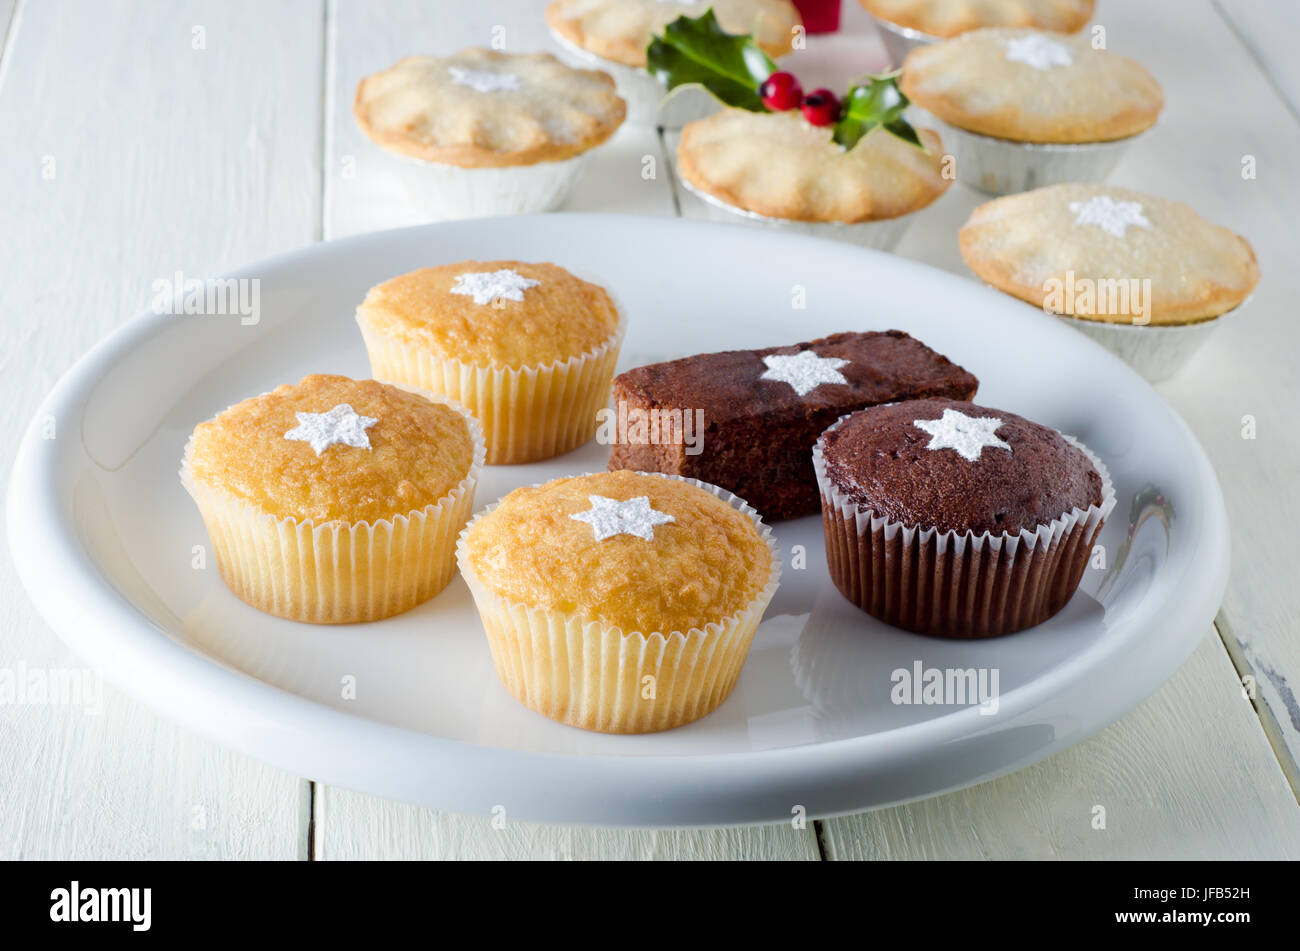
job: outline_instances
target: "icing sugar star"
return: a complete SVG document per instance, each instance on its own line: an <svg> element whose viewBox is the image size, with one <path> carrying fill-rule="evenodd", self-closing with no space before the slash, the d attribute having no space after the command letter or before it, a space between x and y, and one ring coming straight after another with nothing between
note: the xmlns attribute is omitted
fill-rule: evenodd
<svg viewBox="0 0 1300 951"><path fill-rule="evenodd" d="M783 382L791 386L800 397L804 396L823 383L836 384L848 384L847 379L839 372L840 368L849 364L849 360L833 357L820 357L808 349L793 355L769 355L762 358L768 369L759 378Z"/></svg>
<svg viewBox="0 0 1300 951"><path fill-rule="evenodd" d="M674 516L655 510L651 506L647 495L621 501L597 495L589 495L590 510L570 515L572 519L588 523L592 526L597 542L621 534L631 534L646 540L653 540L655 525L673 522Z"/></svg>
<svg viewBox="0 0 1300 951"><path fill-rule="evenodd" d="M469 87L480 93L489 93L499 91L519 90L519 77L511 73L499 73L466 69L455 66L448 66L448 72L455 84Z"/></svg>
<svg viewBox="0 0 1300 951"><path fill-rule="evenodd" d="M1037 70L1047 70L1059 66L1070 66L1073 62L1072 53L1068 47L1039 34L1031 34L1010 39L1005 45L1004 56L1007 61L1023 63Z"/></svg>
<svg viewBox="0 0 1300 951"><path fill-rule="evenodd" d="M457 276L455 285L451 289L451 293L473 297L474 304L485 305L499 299L522 302L524 298L523 291L540 284L538 280L527 278L512 269L501 269L491 272L468 272Z"/></svg>
<svg viewBox="0 0 1300 951"><path fill-rule="evenodd" d="M954 409L945 409L939 420L914 420L912 424L930 434L932 438L925 448L932 451L949 448L954 450L965 459L972 462L978 461L984 447L995 448L1011 451L1011 446L996 436L995 432L1003 423L1002 419L994 417L972 417Z"/></svg>
<svg viewBox="0 0 1300 951"><path fill-rule="evenodd" d="M1133 226L1151 229L1151 222L1144 216L1141 203L1133 201L1116 201L1107 195L1098 195L1082 202L1071 202L1068 209L1076 215L1075 225L1093 224L1115 237L1124 237L1128 227Z"/></svg>
<svg viewBox="0 0 1300 951"><path fill-rule="evenodd" d="M357 414L348 403L340 403L325 413L296 412L298 426L285 432L283 439L308 442L318 456L327 448L338 443L368 450L372 448L366 430L377 423L379 419Z"/></svg>

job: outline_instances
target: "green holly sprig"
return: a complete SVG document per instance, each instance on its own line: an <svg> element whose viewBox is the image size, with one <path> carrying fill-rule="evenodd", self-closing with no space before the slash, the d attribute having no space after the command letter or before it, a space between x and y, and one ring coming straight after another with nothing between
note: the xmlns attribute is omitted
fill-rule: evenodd
<svg viewBox="0 0 1300 951"><path fill-rule="evenodd" d="M653 37L647 48L647 69L670 90L689 85L701 86L726 105L754 112L770 112L761 90L770 77L780 72L778 65L758 46L751 34L735 35L723 31L711 8L698 17L681 16L667 25L661 34ZM852 148L877 126L916 147L925 149L916 129L903 117L909 101L898 87L899 70L883 74L871 75L854 84L837 104L831 121L816 124L832 124L832 140L847 150Z"/></svg>

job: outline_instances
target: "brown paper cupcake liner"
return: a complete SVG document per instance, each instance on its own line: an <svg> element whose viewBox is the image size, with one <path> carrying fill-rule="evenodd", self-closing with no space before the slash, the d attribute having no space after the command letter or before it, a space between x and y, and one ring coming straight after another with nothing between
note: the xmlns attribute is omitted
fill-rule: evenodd
<svg viewBox="0 0 1300 951"><path fill-rule="evenodd" d="M484 367L441 357L372 328L361 314L357 316L375 379L392 383L407 384L444 395L464 406L483 426L487 449L486 462L491 465L526 463L548 458L573 450L593 437L598 425L597 412L608 405L610 386L627 322L620 306L618 327L604 343L581 355L543 365L514 368Z"/></svg>
<svg viewBox="0 0 1300 951"><path fill-rule="evenodd" d="M316 522L289 517L279 518L242 499L199 483L191 473L192 436L187 443L180 473L182 484L196 502L208 531L222 578L235 595L260 611L292 620L321 624L335 624L371 621L402 613L440 593L455 573L455 539L473 511L475 490L484 464L485 446L481 426L460 405L435 393L420 393L432 401L445 404L466 416L474 449L470 469L457 485L437 502L393 519Z"/></svg>
<svg viewBox="0 0 1300 951"><path fill-rule="evenodd" d="M782 567L773 535L754 508L726 490L697 480L660 473L646 473L699 486L719 497L750 518L773 554L768 583L745 608L717 622L685 631L633 633L565 612L511 602L488 590L471 565L464 548L472 524L495 509L497 502L480 511L461 533L457 548L458 563L481 615L497 674L508 691L525 706L555 721L588 730L622 734L654 732L678 727L711 713L730 695L738 679L756 629L778 585Z"/></svg>
<svg viewBox="0 0 1300 951"><path fill-rule="evenodd" d="M886 623L918 633L955 638L990 637L1014 632L1043 622L1063 608L1076 591L1103 523L1117 501L1109 472L1099 458L1077 440L1064 437L1088 456L1102 478L1102 503L1084 509L1076 508L1033 530L1023 529L1018 533L943 532L886 518L860 507L837 489L828 478L820 439L814 448L813 463L820 491L829 570L836 587L860 609ZM841 425L844 416L828 432Z"/></svg>

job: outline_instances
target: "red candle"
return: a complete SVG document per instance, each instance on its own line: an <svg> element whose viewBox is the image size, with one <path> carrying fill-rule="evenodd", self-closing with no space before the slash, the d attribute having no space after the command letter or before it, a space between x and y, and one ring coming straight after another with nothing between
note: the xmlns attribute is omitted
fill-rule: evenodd
<svg viewBox="0 0 1300 951"><path fill-rule="evenodd" d="M839 29L841 0L792 0L800 13L807 33L814 34L834 32Z"/></svg>

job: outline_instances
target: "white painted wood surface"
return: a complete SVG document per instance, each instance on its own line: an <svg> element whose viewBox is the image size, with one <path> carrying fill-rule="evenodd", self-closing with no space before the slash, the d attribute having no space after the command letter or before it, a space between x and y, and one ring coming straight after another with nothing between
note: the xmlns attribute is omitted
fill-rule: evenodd
<svg viewBox="0 0 1300 951"><path fill-rule="evenodd" d="M1197 76L1194 94L1245 104L1239 111L1228 110L1216 136L1218 164L1239 169L1246 155L1255 159L1258 177L1224 186L1217 176L1202 174L1198 185L1211 191L1218 210L1233 215L1243 233L1253 234L1263 277L1245 321L1217 341L1214 359L1201 362L1207 373L1200 379L1185 377L1168 384L1167 393L1201 440L1218 468L1234 527L1234 569L1219 625L1238 669L1253 680L1261 718L1295 789L1300 789L1300 588L1294 582L1299 559L1288 535L1300 516L1300 438L1290 420L1300 401L1300 382L1294 370L1296 307L1300 286L1295 260L1300 250L1300 186L1293 168L1300 149L1300 4L1276 0L1215 0L1239 45L1217 44L1218 57L1235 80L1230 89L1215 90L1212 76ZM1257 437L1251 442L1242 438L1246 417L1254 419ZM1207 17L1190 25L1192 30L1211 25ZM1189 121L1196 106L1184 107Z"/></svg>
<svg viewBox="0 0 1300 951"><path fill-rule="evenodd" d="M1258 722L1215 633L1211 630L1189 662L1146 703L1090 740L1014 774L946 796L824 823L824 842L830 859L1153 859L1300 858L1300 807L1269 747L1260 741Z"/></svg>
<svg viewBox="0 0 1300 951"><path fill-rule="evenodd" d="M1266 278L1247 317L1227 327L1187 374L1162 390L1202 439L1224 482L1234 529L1234 574L1219 630L1155 697L1096 738L1017 774L934 800L821 824L827 857L1300 857L1300 809L1294 797L1300 720L1293 687L1300 679L1300 600L1289 528L1300 518L1300 446L1286 428L1285 410L1300 404L1294 373L1297 228L1289 214L1300 202L1288 165L1300 149L1296 116L1295 17L1259 0L1127 3L1102 0L1098 14L1113 50L1140 57L1163 82L1170 102L1160 125L1118 169L1114 181L1185 200L1253 240ZM509 49L553 49L541 21L541 0L426 0L145 4L0 1L0 28L10 22L0 69L0 187L6 215L0 238L3 422L15 433L59 374L103 334L146 307L151 280L177 270L203 277L312 240L403 224L401 202L384 190L383 157L357 131L349 110L357 80L406 53L487 44L501 25ZM812 826L661 832L561 829L441 814L297 779L186 735L106 688L102 715L50 706L0 707L0 857L266 857L371 858L816 858L820 855ZM651 180L640 175L645 155L664 157L656 135L626 129L596 155L570 209L673 214L677 208L666 166ZM0 668L76 666L21 595L7 553L0 554ZM845 1L845 32L813 40L794 67L812 81L836 80L883 64L883 54L855 3ZM963 274L954 232L981 198L956 186L910 230L898 252ZM1233 662L1259 684L1254 706L1242 698ZM1256 155L1259 177L1241 180L1241 155ZM1091 830L1092 806L1106 806L1107 830ZM1256 416L1258 439L1241 440L1241 419Z"/></svg>
<svg viewBox="0 0 1300 951"><path fill-rule="evenodd" d="M1214 4L1231 29L1255 58L1263 76L1275 86L1295 117L1300 117L1300 60L1296 55L1297 44L1300 40L1300 5L1288 0L1214 0Z"/></svg>
<svg viewBox="0 0 1300 951"><path fill-rule="evenodd" d="M20 2L0 69L0 208L0 314L2 318L0 431L18 435L58 376L100 338L148 306L152 280L177 271L204 277L315 240L319 226L319 142L322 15L312 4L69 2ZM0 857L228 857L291 858L305 854L306 783L191 736L111 691L99 716L67 706L0 706ZM6 545L0 555L0 668L76 668L78 662L49 631L20 590ZM307 43L285 44L285 36L308 37Z"/></svg>

